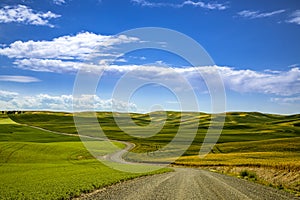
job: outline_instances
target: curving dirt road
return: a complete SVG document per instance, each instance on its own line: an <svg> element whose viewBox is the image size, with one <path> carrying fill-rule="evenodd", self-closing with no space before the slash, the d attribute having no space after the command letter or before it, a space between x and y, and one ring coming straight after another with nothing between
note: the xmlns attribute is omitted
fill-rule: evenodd
<svg viewBox="0 0 300 200"><path fill-rule="evenodd" d="M109 141L114 141L125 144L126 146L125 148L119 151L115 152L111 154L108 154L100 158L110 161L124 164L135 164L130 162L129 162L123 159L123 155L125 154L133 148L134 148L135 145L132 143L121 141L111 140Z"/></svg>

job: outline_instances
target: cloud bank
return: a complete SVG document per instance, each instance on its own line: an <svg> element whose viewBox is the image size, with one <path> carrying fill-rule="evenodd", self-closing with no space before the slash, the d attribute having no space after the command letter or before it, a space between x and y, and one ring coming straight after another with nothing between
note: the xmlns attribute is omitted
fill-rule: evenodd
<svg viewBox="0 0 300 200"><path fill-rule="evenodd" d="M21 68L36 71L59 72L75 72L79 69L83 69L89 71L103 71L111 76L116 76L120 77L124 74L130 72L132 76L145 79L158 81L167 79L171 82L176 82L178 75L180 75L192 81L194 80L201 79L201 75L207 75L212 73L216 68L222 79L226 88L237 92L244 93L250 92L266 94L273 94L283 96L288 96L298 94L300 93L300 68L292 68L287 71L279 71L275 72L269 71L259 72L252 70L239 70L231 67L223 66L202 66L194 67L174 68L151 65L112 65L108 66L87 64L74 62L63 62L59 60L46 60L30 59L28 60L23 60L15 63Z"/></svg>
<svg viewBox="0 0 300 200"><path fill-rule="evenodd" d="M4 6L4 7L0 9L0 23L13 23L11 22L20 23L33 25L40 26L48 26L53 28L55 26L51 24L50 24L49 20L52 19L61 17L60 15L50 12L52 11L44 12L39 12L35 11L28 7L24 5L18 5L14 6Z"/></svg>
<svg viewBox="0 0 300 200"><path fill-rule="evenodd" d="M6 91L0 90L0 102L7 102L13 99L18 96L18 93L9 91Z"/></svg>
<svg viewBox="0 0 300 200"><path fill-rule="evenodd" d="M127 111L136 111L137 108L135 104L119 101L112 99L102 99L96 95L82 95L74 99L72 95L59 95L55 96L47 94L41 94L30 96L24 96L19 94L15 92L7 91L0 90L0 108L3 110L53 110L72 111L74 108L74 111L97 110L101 111L102 110Z"/></svg>
<svg viewBox="0 0 300 200"><path fill-rule="evenodd" d="M177 80L178 74L186 78L196 85L199 81L200 74L208 74L217 69L224 82L226 89L242 93L250 92L254 93L269 94L281 96L287 96L298 95L300 92L300 70L296 66L286 71L266 71L260 72L252 70L241 70L226 66L203 66L175 68L163 66L158 64L142 65L127 64L121 65L106 65L108 61L114 60L121 56L115 48L119 45L141 42L140 38L130 37L125 35L113 36L98 35L93 33L84 32L71 36L62 36L49 41L16 41L7 46L0 48L0 54L12 59L15 67L26 70L45 72L64 73L76 73L79 69L92 72L105 71L104 75L115 76L121 76L129 71L131 75L139 78L158 81L167 79L175 84ZM2 80L10 81L31 82L39 80L21 77L14 77L2 76ZM100 58L98 63L90 62L94 57Z"/></svg>

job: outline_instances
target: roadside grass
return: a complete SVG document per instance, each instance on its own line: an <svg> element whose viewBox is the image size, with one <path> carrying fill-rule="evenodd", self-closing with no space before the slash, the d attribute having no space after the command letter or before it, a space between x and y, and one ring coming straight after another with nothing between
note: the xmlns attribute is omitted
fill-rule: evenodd
<svg viewBox="0 0 300 200"><path fill-rule="evenodd" d="M179 158L175 163L176 165L198 167L213 170L232 175L239 176L245 171L256 175L252 177L248 175L243 178L254 181L280 189L284 189L299 196L300 194L300 137L295 137L291 138L274 139L248 142L237 142L218 144L214 147L215 150L202 159L197 156L184 156Z"/></svg>
<svg viewBox="0 0 300 200"><path fill-rule="evenodd" d="M145 175L167 172L170 169L163 169L147 173L130 173L114 170L101 163L90 155L83 145L78 137L60 135L17 124L11 120L5 115L0 115L0 199L67 199L78 196L83 193L88 192L122 181ZM108 142L104 141L100 143L103 155L112 151ZM114 143L120 147L125 147L120 143Z"/></svg>
<svg viewBox="0 0 300 200"><path fill-rule="evenodd" d="M240 167L256 167L260 168L261 167L282 170L295 171L299 171L300 167L300 159L299 161L300 153L298 152L293 152L289 153L285 152L252 152L250 153L239 153L217 154L208 154L205 158L201 159L197 156L184 156L175 161L175 164L179 165L201 167L211 167L226 166L231 167L235 166Z"/></svg>
<svg viewBox="0 0 300 200"><path fill-rule="evenodd" d="M279 188L281 187L298 192L300 191L300 177L298 173L300 169L300 115L284 115L266 114L255 112L236 112L226 113L225 123L220 137L217 144L212 150L204 159L200 159L198 156L201 145L211 121L212 115L204 113L182 112L167 112L167 118L164 122L163 113L157 112L146 114L130 113L131 118L139 127L147 127L152 119L153 121L164 123L163 128L154 136L145 138L141 137L134 137L119 128L114 119L114 115L118 117L119 123L128 128L134 128L128 126L126 114L121 113L99 112L97 116L98 121L106 136L110 139L128 141L136 145L132 152L140 153L156 151L166 146L175 136L180 126L186 127L182 140L185 140L191 136L192 127L196 124L198 129L197 133L192 143L182 156L173 163L179 165L217 169L224 172L232 173L239 175L240 171L247 170L253 171L257 175L257 179L261 181ZM26 112L25 114L15 115L9 115L13 120L17 122L45 128L54 131L61 131L69 133L76 133L76 129L72 118L72 114L67 113L35 112ZM141 161L149 159L155 161L156 157L149 153L149 157L139 156L139 154L132 156L127 156L128 160ZM95 131L98 127L88 123L87 126L91 132ZM179 142L177 148L182 148Z"/></svg>
<svg viewBox="0 0 300 200"><path fill-rule="evenodd" d="M257 180L257 177L255 173L250 171L244 170L240 172L239 175L244 178L248 178L253 180Z"/></svg>

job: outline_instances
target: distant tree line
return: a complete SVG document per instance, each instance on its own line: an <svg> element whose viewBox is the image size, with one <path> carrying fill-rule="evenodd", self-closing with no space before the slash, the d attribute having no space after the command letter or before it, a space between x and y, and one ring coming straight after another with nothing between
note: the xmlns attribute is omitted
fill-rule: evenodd
<svg viewBox="0 0 300 200"><path fill-rule="evenodd" d="M1 111L2 114L21 114L26 112L24 111L17 111L13 110L11 111Z"/></svg>

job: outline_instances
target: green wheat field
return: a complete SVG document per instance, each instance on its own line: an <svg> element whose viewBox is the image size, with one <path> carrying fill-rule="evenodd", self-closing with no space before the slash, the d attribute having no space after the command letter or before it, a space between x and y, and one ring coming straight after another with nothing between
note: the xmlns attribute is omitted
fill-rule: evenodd
<svg viewBox="0 0 300 200"><path fill-rule="evenodd" d="M199 158L199 150L211 121L211 115L204 113L191 113L167 112L167 118L165 122L160 112L148 114L138 114L134 113L130 115L135 124L142 127L149 125L151 120L160 121L165 124L159 133L151 137L134 137L124 132L117 125L111 112L98 112L97 117L98 121L108 138L115 140L127 141L136 144L131 152L152 152L160 149L167 145L175 136L180 126L184 126L188 138L189 128L197 122L198 131L191 145L180 158L173 162L173 166L199 167L239 176L245 170L255 174L255 181L295 193L300 193L300 179L299 175L300 167L300 115L283 115L265 114L254 112L239 112L227 113L221 136L211 152L203 159ZM79 137L55 134L47 131L37 129L29 126L38 127L57 132L77 134L72 114L59 112L33 112L28 111L11 114L0 114L0 199L67 199L122 181L145 175L166 172L172 170L164 168L150 173L133 174L114 170L106 166L91 156L80 141ZM133 156L128 155L125 159L141 163L144 159L136 154ZM102 144L103 155L113 151L105 140ZM125 114L117 113L119 120L124 116L124 124L126 124ZM123 148L124 144L115 142L118 147ZM181 122L183 116L185 121Z"/></svg>

